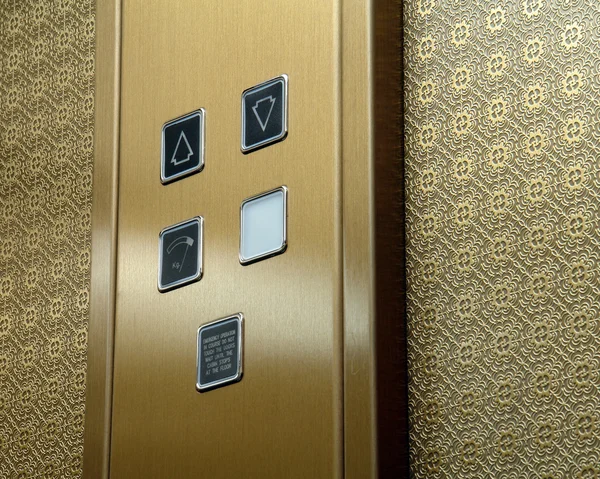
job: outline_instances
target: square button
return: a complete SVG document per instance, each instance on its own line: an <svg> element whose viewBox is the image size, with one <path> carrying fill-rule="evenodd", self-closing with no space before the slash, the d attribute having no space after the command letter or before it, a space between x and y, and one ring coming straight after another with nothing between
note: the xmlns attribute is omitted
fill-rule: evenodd
<svg viewBox="0 0 600 479"><path fill-rule="evenodd" d="M244 91L242 95L242 126L241 149L244 154L284 139L287 135L287 101L288 79L287 75L282 75Z"/></svg>
<svg viewBox="0 0 600 479"><path fill-rule="evenodd" d="M202 392L236 382L240 381L242 377L243 345L243 313L237 313L202 326L198 329L197 338L197 355L196 364L197 368L196 389Z"/></svg>
<svg viewBox="0 0 600 479"><path fill-rule="evenodd" d="M166 184L194 173L202 171L204 164L205 122L205 109L200 109L166 123L162 129L161 154L161 183Z"/></svg>
<svg viewBox="0 0 600 479"><path fill-rule="evenodd" d="M159 254L158 287L159 291L164 292L200 280L203 272L202 260L203 256L203 217L197 217L163 229L159 236Z"/></svg>
<svg viewBox="0 0 600 479"><path fill-rule="evenodd" d="M288 191L286 186L278 188L244 200L241 206L241 226L239 259L243 266L285 252L287 245L287 197Z"/></svg>

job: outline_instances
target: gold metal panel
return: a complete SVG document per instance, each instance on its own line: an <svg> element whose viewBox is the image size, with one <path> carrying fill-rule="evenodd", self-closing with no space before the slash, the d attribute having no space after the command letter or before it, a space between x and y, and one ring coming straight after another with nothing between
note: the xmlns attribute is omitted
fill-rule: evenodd
<svg viewBox="0 0 600 479"><path fill-rule="evenodd" d="M449 2L405 0L406 142L408 326L410 373L411 463L413 477L499 477L588 478L600 476L600 362L600 236L599 232L600 150L600 9L595 1L474 1Z"/></svg>
<svg viewBox="0 0 600 479"><path fill-rule="evenodd" d="M88 320L89 315L94 107L95 2L91 0L56 2L49 0L30 2L0 0L0 361L0 477L47 477L80 478L82 468Z"/></svg>
<svg viewBox="0 0 600 479"><path fill-rule="evenodd" d="M272 478L342 477L342 468L341 168L339 94L339 2L315 0L300 3L239 1L234 4L213 1L145 2L123 2L123 51L118 261L111 469L112 478L156 477ZM199 325L240 310L246 316L244 378L237 384L203 394L195 392L195 333ZM240 202L247 197L283 185L289 188L288 248L285 254L243 268L238 260ZM240 95L244 89L282 73L289 75L289 135L285 141L245 156L240 151ZM205 218L205 274L201 282L164 294L156 290L157 233L165 226L197 215ZM203 172L168 186L159 184L160 130L163 122L200 107L206 108L206 165Z"/></svg>
<svg viewBox="0 0 600 479"><path fill-rule="evenodd" d="M343 183L344 330L344 444L345 478L376 478L377 460L376 444L375 383L374 236L373 171L373 122L372 7L371 2L351 1L343 2L342 53L343 72L342 77L342 114L343 122L342 139L343 161L342 169Z"/></svg>
<svg viewBox="0 0 600 479"><path fill-rule="evenodd" d="M96 21L95 93L94 166L92 206L91 273L90 309L88 345L85 429L83 467L83 478L108 479L109 470L110 434L112 395L112 378L116 269L118 168L120 49L120 0L103 0L97 4Z"/></svg>

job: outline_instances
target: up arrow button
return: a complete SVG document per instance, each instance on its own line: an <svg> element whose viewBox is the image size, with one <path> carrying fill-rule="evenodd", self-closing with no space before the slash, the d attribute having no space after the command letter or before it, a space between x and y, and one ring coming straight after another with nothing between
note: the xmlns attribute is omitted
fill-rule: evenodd
<svg viewBox="0 0 600 479"><path fill-rule="evenodd" d="M162 129L161 164L161 183L166 184L202 170L204 166L204 148L205 112L202 108L193 112L166 123Z"/></svg>
<svg viewBox="0 0 600 479"><path fill-rule="evenodd" d="M288 79L287 75L282 75L243 91L242 96L242 118L241 149L243 153L248 153L276 142L281 141L287 136L287 105Z"/></svg>

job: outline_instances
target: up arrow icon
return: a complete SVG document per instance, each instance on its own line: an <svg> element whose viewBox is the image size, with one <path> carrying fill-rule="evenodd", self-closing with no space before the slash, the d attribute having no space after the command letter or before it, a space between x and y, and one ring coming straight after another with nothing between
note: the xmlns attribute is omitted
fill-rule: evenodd
<svg viewBox="0 0 600 479"><path fill-rule="evenodd" d="M166 184L189 175L202 171L204 166L205 110L201 108L192 112L163 124L161 139L161 168L160 175L162 184Z"/></svg>
<svg viewBox="0 0 600 479"><path fill-rule="evenodd" d="M188 161L189 161L190 157L194 154L192 149L184 132L185 131L181 131L178 141L174 150L173 155L170 161L173 165L179 165Z"/></svg>
<svg viewBox="0 0 600 479"><path fill-rule="evenodd" d="M270 118L276 99L270 95L266 97L261 99L256 102L252 109L264 133ZM259 109L260 107L261 113L259 113Z"/></svg>

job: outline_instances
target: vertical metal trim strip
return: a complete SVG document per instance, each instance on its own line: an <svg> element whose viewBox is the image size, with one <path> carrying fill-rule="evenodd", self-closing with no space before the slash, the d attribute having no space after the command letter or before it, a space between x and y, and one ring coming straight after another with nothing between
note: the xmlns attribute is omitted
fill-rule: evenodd
<svg viewBox="0 0 600 479"><path fill-rule="evenodd" d="M106 0L97 3L96 22L96 75L92 227L91 286L86 395L86 407L84 443L83 478L109 479L111 425L116 275L118 185L120 110L121 36L121 0Z"/></svg>
<svg viewBox="0 0 600 479"><path fill-rule="evenodd" d="M372 0L363 1L345 0L343 4L342 23L342 152L343 211L344 335L344 428L345 478L377 478L376 394L375 373L375 324L374 281L375 269L374 252L373 129L373 89Z"/></svg>
<svg viewBox="0 0 600 479"><path fill-rule="evenodd" d="M335 50L337 54L335 69L336 78L333 93L336 107L335 118L336 144L335 159L335 207L333 211L334 217L335 253L336 275L334 299L334 313L336 317L334 321L334 343L336 352L333 356L334 364L332 382L334 389L335 432L334 441L335 467L334 471L336 479L346 479L345 459L346 455L345 444L346 427L345 412L345 362L344 357L346 344L345 337L345 285L344 251L343 247L344 241L344 167L345 163L344 150L343 72L344 44L344 0L335 1L334 19L332 17L332 27L335 40Z"/></svg>

